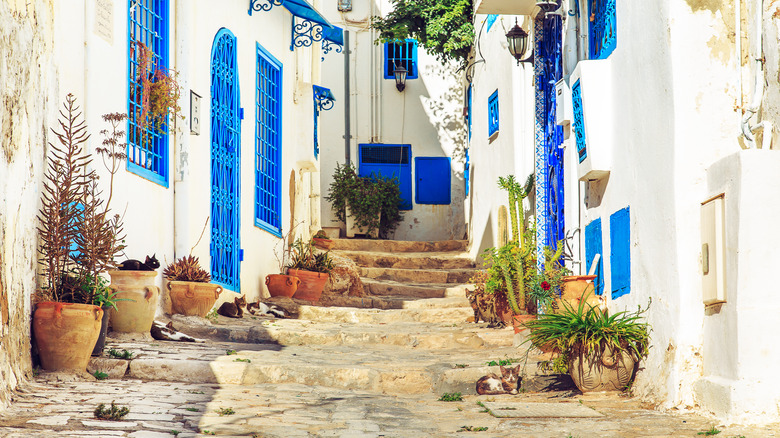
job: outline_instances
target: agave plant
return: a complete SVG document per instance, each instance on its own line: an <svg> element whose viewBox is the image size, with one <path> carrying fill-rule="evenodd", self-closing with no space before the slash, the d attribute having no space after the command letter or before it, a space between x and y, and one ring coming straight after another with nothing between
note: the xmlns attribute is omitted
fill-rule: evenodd
<svg viewBox="0 0 780 438"><path fill-rule="evenodd" d="M190 255L178 259L168 265L163 272L164 277L169 281L186 281L207 283L211 281L211 275L200 266L198 258Z"/></svg>

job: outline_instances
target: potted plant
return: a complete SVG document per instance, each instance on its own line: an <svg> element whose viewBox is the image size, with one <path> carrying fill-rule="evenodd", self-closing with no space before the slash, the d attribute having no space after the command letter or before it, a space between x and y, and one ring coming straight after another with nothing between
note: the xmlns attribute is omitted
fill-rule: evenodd
<svg viewBox="0 0 780 438"><path fill-rule="evenodd" d="M347 223L348 236L350 236L350 230L357 229L359 233L375 237L386 238L398 225L403 218L400 208L402 202L397 178L384 178L380 176L362 177L358 176L355 167L350 164L341 167L338 163L326 199L332 203L333 210L339 220Z"/></svg>
<svg viewBox="0 0 780 438"><path fill-rule="evenodd" d="M328 238L327 234L323 230L319 230L312 238L313 244L316 247L323 250L331 250L336 242Z"/></svg>
<svg viewBox="0 0 780 438"><path fill-rule="evenodd" d="M525 322L525 326L531 329L527 342L536 347L552 346L565 357L569 372L576 386L583 392L621 390L627 387L632 379L638 362L647 355L650 327L643 319L643 314L648 310L639 308L634 312L623 311L610 315L608 311L602 311L581 299L576 309L564 300L562 310L558 313L540 315L537 320Z"/></svg>
<svg viewBox="0 0 780 438"><path fill-rule="evenodd" d="M42 284L36 294L36 302L33 317L33 334L38 350L42 368L51 371L84 371L99 337L104 313L100 306L112 299L101 276L114 265L114 257L124 249L120 216L110 216L107 204L102 202L95 172L89 169L91 156L82 149L89 136L73 95L69 94L66 98L59 122L60 131L51 130L58 142L50 142L46 172L44 176L38 231Z"/></svg>
<svg viewBox="0 0 780 438"><path fill-rule="evenodd" d="M136 40L132 42L133 55L137 61L135 82L139 85L132 91L134 101L138 103L133 119L142 132L136 134L136 139L143 139L144 143L149 142L149 134L153 132L164 133L169 126L169 114L174 120L181 117L181 108L178 103L181 96L181 88L177 81L178 73L174 70L157 64L160 58L143 42Z"/></svg>
<svg viewBox="0 0 780 438"><path fill-rule="evenodd" d="M294 298L315 302L319 300L325 285L329 278L329 274L334 266L328 251L316 253L311 241L305 242L299 237L291 247L291 262L287 265L287 269L288 274L300 278L300 283L294 295Z"/></svg>
<svg viewBox="0 0 780 438"><path fill-rule="evenodd" d="M172 313L190 316L195 315L205 317L214 305L222 290L221 286L210 283L211 277L209 273L200 267L199 258L189 255L178 259L168 265L163 271L163 275L168 282L167 287L171 301Z"/></svg>

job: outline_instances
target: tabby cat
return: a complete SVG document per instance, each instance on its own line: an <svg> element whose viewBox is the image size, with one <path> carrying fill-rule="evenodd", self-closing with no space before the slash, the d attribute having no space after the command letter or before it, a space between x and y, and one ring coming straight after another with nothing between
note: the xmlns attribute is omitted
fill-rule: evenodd
<svg viewBox="0 0 780 438"><path fill-rule="evenodd" d="M476 384L476 392L481 395L516 394L517 394L521 379L520 378L521 364L513 368L501 366L501 378L493 373L484 376L479 379Z"/></svg>

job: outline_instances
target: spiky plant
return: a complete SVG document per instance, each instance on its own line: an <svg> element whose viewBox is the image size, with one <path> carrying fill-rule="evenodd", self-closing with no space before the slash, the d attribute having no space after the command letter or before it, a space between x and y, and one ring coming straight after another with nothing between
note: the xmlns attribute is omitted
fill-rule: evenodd
<svg viewBox="0 0 780 438"><path fill-rule="evenodd" d="M186 281L207 283L211 281L211 275L200 266L198 257L189 255L176 260L165 268L163 272L164 277L169 281Z"/></svg>

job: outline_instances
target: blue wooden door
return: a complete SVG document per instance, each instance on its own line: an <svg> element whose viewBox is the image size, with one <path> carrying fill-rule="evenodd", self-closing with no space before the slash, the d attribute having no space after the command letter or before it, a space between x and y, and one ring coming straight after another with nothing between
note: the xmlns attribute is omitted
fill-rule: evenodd
<svg viewBox="0 0 780 438"><path fill-rule="evenodd" d="M222 29L217 33L212 47L211 70L211 241L210 248L212 277L214 282L240 293L240 230L239 190L240 174L239 169L240 135L239 93L237 67L236 38L228 29Z"/></svg>

